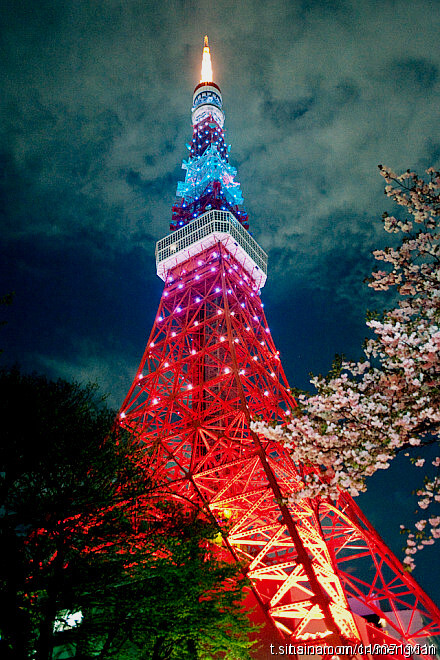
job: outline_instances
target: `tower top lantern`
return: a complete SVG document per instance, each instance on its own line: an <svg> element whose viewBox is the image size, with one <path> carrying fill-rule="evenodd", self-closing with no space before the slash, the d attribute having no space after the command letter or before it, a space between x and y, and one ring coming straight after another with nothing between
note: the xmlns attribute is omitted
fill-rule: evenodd
<svg viewBox="0 0 440 660"><path fill-rule="evenodd" d="M221 128L224 126L224 113L222 109L222 99L220 87L213 81L213 76L210 49L208 42L208 36L204 36L204 45L202 59L202 66L200 83L195 88L193 96L192 119L193 127L211 115Z"/></svg>
<svg viewBox="0 0 440 660"><path fill-rule="evenodd" d="M200 83L207 82L212 82L213 80L212 68L210 50L208 42L208 37L209 36L205 35L204 40L204 44L202 62L202 67Z"/></svg>

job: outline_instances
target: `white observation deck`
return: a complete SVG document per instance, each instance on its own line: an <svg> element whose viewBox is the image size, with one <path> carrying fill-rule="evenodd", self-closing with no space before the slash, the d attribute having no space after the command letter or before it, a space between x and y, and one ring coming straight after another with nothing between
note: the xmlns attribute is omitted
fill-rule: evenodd
<svg viewBox="0 0 440 660"><path fill-rule="evenodd" d="M173 268L210 247L220 242L226 247L228 251L242 266L251 277L259 289L263 287L267 278L267 266L268 256L246 229L242 226L231 212L220 210L209 210L193 220L187 225L166 236L156 243L156 257L157 275L165 282L168 272Z"/></svg>

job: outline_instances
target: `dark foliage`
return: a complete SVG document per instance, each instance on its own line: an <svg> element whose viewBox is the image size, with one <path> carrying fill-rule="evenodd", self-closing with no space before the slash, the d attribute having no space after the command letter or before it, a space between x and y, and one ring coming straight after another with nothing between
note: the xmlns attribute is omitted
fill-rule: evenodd
<svg viewBox="0 0 440 660"><path fill-rule="evenodd" d="M181 658L216 657L247 658L249 624L238 606L245 583L238 566L208 559L207 548L217 532L215 525L185 512L169 498L153 498L150 482L141 469L142 460L132 439L113 429L114 413L108 410L92 385L85 386L60 380L53 382L41 375L25 375L16 369L0 372L0 406L3 422L0 489L2 504L0 528L3 557L0 574L1 588L1 658L50 660L54 647L70 643L76 658ZM80 626L57 633L53 624L73 612L81 612L83 619Z"/></svg>

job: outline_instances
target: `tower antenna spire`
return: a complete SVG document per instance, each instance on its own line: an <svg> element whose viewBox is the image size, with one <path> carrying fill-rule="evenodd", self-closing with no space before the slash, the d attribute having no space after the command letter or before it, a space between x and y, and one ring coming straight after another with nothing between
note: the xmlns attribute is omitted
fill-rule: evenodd
<svg viewBox="0 0 440 660"><path fill-rule="evenodd" d="M210 50L208 42L208 37L209 36L205 35L204 40L204 44L202 62L202 66L201 77L200 82L212 82L213 80L212 68Z"/></svg>

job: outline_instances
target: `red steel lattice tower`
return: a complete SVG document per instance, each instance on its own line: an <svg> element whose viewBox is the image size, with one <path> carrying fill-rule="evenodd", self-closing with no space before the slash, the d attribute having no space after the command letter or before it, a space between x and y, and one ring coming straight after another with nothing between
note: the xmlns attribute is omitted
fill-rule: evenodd
<svg viewBox="0 0 440 660"><path fill-rule="evenodd" d="M223 532L223 549L233 559L246 559L258 615L267 621L276 641L294 645L345 644L421 644L418 655L429 656L433 649L425 648L440 631L440 612L379 537L349 495L341 493L337 502L319 499L289 503L289 496L300 488L303 467L294 464L282 445L258 436L249 428L252 418L283 422L295 405L264 314L260 293L266 279L267 256L250 234L235 169L230 166L223 133L224 116L220 89L212 80L209 48L206 36L201 81L194 91L192 114L193 133L189 161L182 163L187 175L176 191L181 201L173 207L171 233L156 244L157 273L166 283L145 353L120 413L120 424L134 433L145 448L145 466L156 482L158 497L173 497L214 516ZM387 655L384 646L358 651L358 656ZM404 657L403 647L391 647L390 655Z"/></svg>

